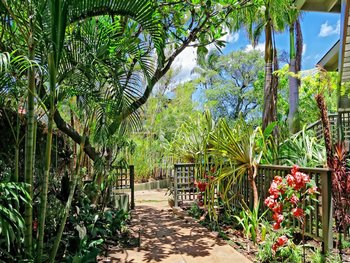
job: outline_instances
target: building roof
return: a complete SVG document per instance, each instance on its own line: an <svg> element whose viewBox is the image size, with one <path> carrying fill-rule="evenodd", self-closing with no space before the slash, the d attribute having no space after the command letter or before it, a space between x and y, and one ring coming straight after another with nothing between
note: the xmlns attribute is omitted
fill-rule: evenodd
<svg viewBox="0 0 350 263"><path fill-rule="evenodd" d="M338 61L340 45L340 40L338 40L332 47L321 59L317 64L320 65L328 71L337 71L338 69Z"/></svg>
<svg viewBox="0 0 350 263"><path fill-rule="evenodd" d="M340 13L341 11L341 0L295 0L295 5L296 3L297 8L305 11L309 11L328 12L333 12Z"/></svg>

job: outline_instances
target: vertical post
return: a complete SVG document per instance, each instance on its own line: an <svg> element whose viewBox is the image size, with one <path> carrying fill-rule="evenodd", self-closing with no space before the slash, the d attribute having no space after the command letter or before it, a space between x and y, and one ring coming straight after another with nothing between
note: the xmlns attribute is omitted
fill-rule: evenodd
<svg viewBox="0 0 350 263"><path fill-rule="evenodd" d="M135 207L135 197L134 199L135 195L134 176L134 166L132 165L129 166L130 177L130 181L131 195L131 209L134 209Z"/></svg>
<svg viewBox="0 0 350 263"><path fill-rule="evenodd" d="M332 204L331 181L331 177L332 173L329 169L329 171L321 173L321 187L322 209L322 223L323 253L326 254L333 248L333 236L332 227L333 221L332 223L333 218L332 209Z"/></svg>
<svg viewBox="0 0 350 263"><path fill-rule="evenodd" d="M177 164L175 164L174 167L174 177L173 188L174 204L175 202L174 206L177 207L178 207L178 203L177 190L177 177L178 173Z"/></svg>

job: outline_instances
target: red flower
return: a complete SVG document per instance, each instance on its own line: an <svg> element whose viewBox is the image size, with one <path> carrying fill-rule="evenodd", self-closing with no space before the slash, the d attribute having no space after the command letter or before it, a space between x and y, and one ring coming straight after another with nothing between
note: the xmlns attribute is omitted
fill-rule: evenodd
<svg viewBox="0 0 350 263"><path fill-rule="evenodd" d="M277 242L273 244L272 249L275 251L280 247L285 245L288 241L288 238L286 236L282 236L280 237L275 241Z"/></svg>
<svg viewBox="0 0 350 263"><path fill-rule="evenodd" d="M273 229L275 230L279 230L281 226L280 223L275 222L274 224L273 222Z"/></svg>
<svg viewBox="0 0 350 263"><path fill-rule="evenodd" d="M278 245L278 246L282 246L286 244L288 242L288 238L284 235L280 237L279 237L276 242Z"/></svg>
<svg viewBox="0 0 350 263"><path fill-rule="evenodd" d="M281 176L275 176L273 182L274 182L278 184L282 183L283 180Z"/></svg>
<svg viewBox="0 0 350 263"><path fill-rule="evenodd" d="M280 223L284 220L284 216L281 214L274 213L273 216L274 221L278 223Z"/></svg>
<svg viewBox="0 0 350 263"><path fill-rule="evenodd" d="M280 204L276 204L272 209L273 212L276 213L281 214L282 212L282 208L284 207Z"/></svg>
<svg viewBox="0 0 350 263"><path fill-rule="evenodd" d="M293 205L297 205L299 201L299 198L293 194L291 198L289 199L290 203L295 204Z"/></svg>
<svg viewBox="0 0 350 263"><path fill-rule="evenodd" d="M207 186L207 183L205 182L198 182L197 185L198 189L202 192L204 192Z"/></svg>
<svg viewBox="0 0 350 263"><path fill-rule="evenodd" d="M269 191L270 195L271 195L275 198L278 198L279 194L279 191L277 183L274 180L271 184L270 189L269 187Z"/></svg>
<svg viewBox="0 0 350 263"><path fill-rule="evenodd" d="M304 212L303 209L299 208L295 208L293 209L292 210L293 216L297 217L301 217L304 216Z"/></svg>
<svg viewBox="0 0 350 263"><path fill-rule="evenodd" d="M295 180L293 176L289 174L286 176L286 178L288 186L293 187L293 186L295 182Z"/></svg>
<svg viewBox="0 0 350 263"><path fill-rule="evenodd" d="M297 172L299 171L300 167L296 165L295 164L291 170L291 174L294 176L296 173Z"/></svg>
<svg viewBox="0 0 350 263"><path fill-rule="evenodd" d="M276 204L275 199L274 201L274 196L270 196L266 198L264 202L264 203L268 208L272 209Z"/></svg>
<svg viewBox="0 0 350 263"><path fill-rule="evenodd" d="M275 252L278 248L278 246L276 242L275 244L273 244L272 248Z"/></svg>

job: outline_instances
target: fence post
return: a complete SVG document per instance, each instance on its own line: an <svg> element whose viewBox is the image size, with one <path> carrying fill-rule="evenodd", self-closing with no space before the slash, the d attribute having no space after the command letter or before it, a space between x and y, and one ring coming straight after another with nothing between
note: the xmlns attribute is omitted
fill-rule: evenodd
<svg viewBox="0 0 350 263"><path fill-rule="evenodd" d="M174 176L173 189L174 205L176 207L178 207L178 203L177 190L177 164L175 164L174 167Z"/></svg>
<svg viewBox="0 0 350 263"><path fill-rule="evenodd" d="M130 177L130 181L131 195L131 209L134 209L135 207L135 192L134 175L134 166L132 165L129 166Z"/></svg>
<svg viewBox="0 0 350 263"><path fill-rule="evenodd" d="M333 219L332 209L333 211L332 202L332 198L331 187L332 183L331 179L332 173L331 171L326 171L328 172L321 173L321 187L322 209L322 227L323 249L323 253L326 254L333 248L333 234L332 230L333 222L332 223Z"/></svg>

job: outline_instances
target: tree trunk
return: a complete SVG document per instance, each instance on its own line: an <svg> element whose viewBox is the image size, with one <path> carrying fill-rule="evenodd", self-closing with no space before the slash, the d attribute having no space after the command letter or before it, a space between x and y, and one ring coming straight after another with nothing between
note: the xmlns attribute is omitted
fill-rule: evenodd
<svg viewBox="0 0 350 263"><path fill-rule="evenodd" d="M290 27L290 57L289 72L295 74L299 72L301 68L301 64L303 48L302 34L300 24L299 17ZM293 76L289 75L289 107L290 105L288 117L289 130L291 134L295 133L300 130L300 120L298 116L299 91L300 84L300 80Z"/></svg>
<svg viewBox="0 0 350 263"><path fill-rule="evenodd" d="M277 100L274 89L273 80L273 55L272 32L271 21L269 18L265 28L265 73L264 96L264 103L263 112L262 125L262 129L265 129L269 124L277 119L276 112L276 104Z"/></svg>
<svg viewBox="0 0 350 263"><path fill-rule="evenodd" d="M39 237L38 244L38 249L37 262L41 263L43 254L44 244L45 222L46 218L47 204L47 199L49 180L51 164L52 139L53 131L53 119L55 110L54 107L54 102L56 82L56 70L54 66L54 61L53 54L50 54L49 57L50 91L49 98L50 103L50 107L48 115L48 127L46 143L45 160L45 165L44 176L42 186L41 196L40 209L38 228L38 233Z"/></svg>
<svg viewBox="0 0 350 263"><path fill-rule="evenodd" d="M298 81L296 77L290 76L289 77L289 109L288 120L289 130L291 134L293 134L299 130L298 117L298 112L299 92ZM289 67L289 72L296 74L296 61L294 57L290 62Z"/></svg>
<svg viewBox="0 0 350 263"><path fill-rule="evenodd" d="M333 161L332 146L332 142L330 128L330 124L327 112L327 109L323 94L317 94L315 97L317 104L318 107L320 111L321 118L323 129L325 144L326 149L327 165L329 168L333 168Z"/></svg>
<svg viewBox="0 0 350 263"><path fill-rule="evenodd" d="M72 203L77 182L80 172L80 165L82 161L83 154L84 148L84 143L85 139L83 136L81 145L80 146L79 157L78 155L76 169L74 175L72 179L70 191L68 199L64 210L63 213L62 219L60 223L56 238L50 255L49 261L50 263L54 263L61 240L61 239L68 215L71 207L71 203Z"/></svg>
<svg viewBox="0 0 350 263"><path fill-rule="evenodd" d="M252 165L251 169L249 171L249 180L252 188L253 196L253 208L256 209L259 205L259 198L257 186L255 180L257 173L257 167L256 165Z"/></svg>
<svg viewBox="0 0 350 263"><path fill-rule="evenodd" d="M32 65L28 70L28 91L27 118L27 126L25 146L25 182L27 185L27 190L29 195L32 200L33 196L33 174L34 152L34 133L35 129L34 120L35 116L34 108L35 102L34 100L36 91L35 84L35 70ZM26 253L26 257L30 259L32 258L32 221L33 223L32 205L29 203L25 205L25 230L24 245ZM31 61L35 59L34 40L33 32L31 31L29 36L28 43L28 59ZM32 21L30 19L30 28L33 29Z"/></svg>

